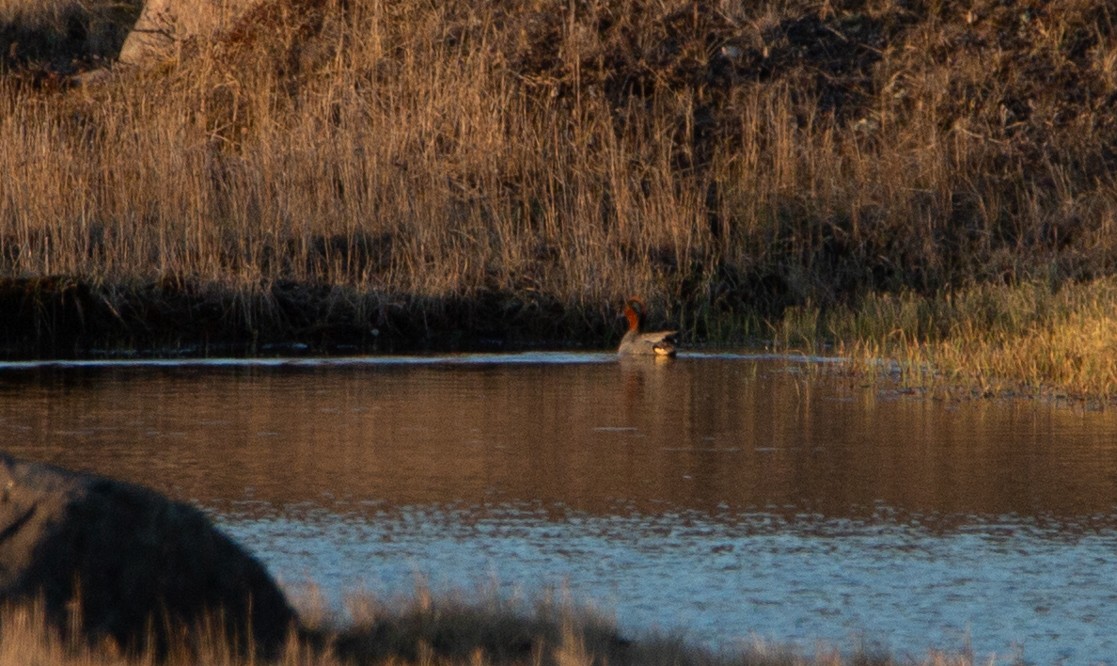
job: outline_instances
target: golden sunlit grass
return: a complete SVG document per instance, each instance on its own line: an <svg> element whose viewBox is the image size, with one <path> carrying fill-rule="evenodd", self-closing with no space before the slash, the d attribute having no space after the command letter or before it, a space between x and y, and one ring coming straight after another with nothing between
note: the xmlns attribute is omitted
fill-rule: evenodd
<svg viewBox="0 0 1117 666"><path fill-rule="evenodd" d="M1117 397L1117 287L1115 279L1108 278L1081 284L1068 284L1058 291L1045 284L975 287L931 298L914 295L869 297L855 309L838 308L824 313L816 307L793 309L773 328L782 347L818 352L814 346L825 340L853 359L857 370L867 375L892 375L906 386L928 390L934 395L1018 396L1066 398L1108 402Z"/></svg>
<svg viewBox="0 0 1117 666"><path fill-rule="evenodd" d="M886 655L852 651L843 656L837 649L820 647L811 655L759 639L749 641L747 647L716 653L690 644L679 637L652 635L632 640L620 636L612 622L594 611L574 607L567 601L544 599L532 604L486 596L474 602L451 597L434 599L421 590L412 600L386 605L365 593L349 598L345 619L331 618L319 608L303 608L310 627L291 634L281 655L271 659L239 652L223 642L221 631L202 632L197 639L173 649L161 659L150 653L122 654L110 640L89 642L59 635L44 624L41 611L34 604L4 608L0 616L0 665L129 666L169 665L246 666L273 664L292 666L336 666L353 664L482 666L487 664L575 666L810 666L922 664L929 666L967 666L975 662L970 656L934 653L921 660L895 660Z"/></svg>
<svg viewBox="0 0 1117 666"><path fill-rule="evenodd" d="M692 2L509 0L495 3L267 0L216 39L187 41L172 57L71 89L32 65L105 51L88 43L95 18L134 16L136 3L5 0L0 7L0 36L23 29L0 73L0 309L9 314L0 334L41 353L77 353L94 348L276 341L454 341L485 336L523 343L611 345L620 333L615 311L623 295L642 294L659 321L674 320L691 342L725 343L764 337L785 345L836 343L902 359L940 381L965 380L984 390L1002 381L1075 393L1111 393L1112 375L1101 353L1108 348L1104 299L1086 296L1117 267L1117 28L1104 3L941 2L913 7L889 2ZM1001 310L1029 318L1012 329L990 329L974 299L1008 299ZM1036 283L1055 294L1083 293L1051 311L1016 302Z"/></svg>

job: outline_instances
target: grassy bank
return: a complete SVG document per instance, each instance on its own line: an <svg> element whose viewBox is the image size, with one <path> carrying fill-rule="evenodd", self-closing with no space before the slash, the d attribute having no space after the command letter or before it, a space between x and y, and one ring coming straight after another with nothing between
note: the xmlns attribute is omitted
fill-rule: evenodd
<svg viewBox="0 0 1117 666"><path fill-rule="evenodd" d="M756 639L748 647L717 653L695 646L676 636L650 635L632 640L620 635L612 622L598 614L551 598L533 604L490 598L469 602L451 598L435 599L421 592L413 600L387 606L365 594L350 598L344 620L333 619L309 606L303 610L310 626L292 634L281 656L270 660L238 651L225 644L218 631L195 633L160 660L153 654L121 654L110 640L89 642L63 637L47 628L35 606L7 607L0 615L0 664L49 664L61 666L142 665L162 663L174 666L205 664L210 666L301 665L439 665L670 666L887 666L900 663L933 666L967 666L975 661L968 655L929 654L924 659L895 659L883 654L853 650L844 656L835 648L818 647L811 655Z"/></svg>
<svg viewBox="0 0 1117 666"><path fill-rule="evenodd" d="M1054 288L1050 284L1034 283L1013 286L983 285L929 297L909 293L872 295L861 300L857 306L825 309L814 306L790 308L773 330L778 346L813 353L837 353L852 358L854 371L863 376L891 378L908 388L918 389L936 397L1038 397L1084 401L1103 406L1117 396L1117 366L1112 362L1117 348L1117 280L1109 278ZM819 347L819 341L836 341L836 347Z"/></svg>
<svg viewBox="0 0 1117 666"><path fill-rule="evenodd" d="M89 349L301 342L323 347L613 344L620 334L615 310L624 294L644 294L657 320L676 322L692 343L775 339L818 318L812 343L890 352L894 345L936 365L937 377L974 375L978 384L996 381L1008 355L1033 364L1030 329L984 342L981 310L950 305L1037 291L1100 294L1066 299L1067 309L1101 302L1117 260L1117 17L1103 3L987 0L924 3L775 1L757 3L517 0L490 3L269 0L213 41L188 43L171 59L71 88L60 77L111 52L136 3L7 0L0 8L0 173L0 332L10 353L87 353ZM1039 332L1085 317L1105 329L1103 310L1058 313L1022 305ZM1089 367L1031 373L1056 386ZM1074 380L1074 389L1109 391L1109 379ZM1078 343L1052 334L1050 345Z"/></svg>

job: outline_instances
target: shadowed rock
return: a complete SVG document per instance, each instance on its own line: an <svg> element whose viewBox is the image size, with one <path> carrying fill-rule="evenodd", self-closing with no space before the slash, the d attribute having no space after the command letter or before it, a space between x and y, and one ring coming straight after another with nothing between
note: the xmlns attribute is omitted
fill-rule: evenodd
<svg viewBox="0 0 1117 666"><path fill-rule="evenodd" d="M181 638L189 639L205 623L220 618L230 639L243 648L249 634L266 653L277 652L296 618L288 603L263 566L213 526L200 511L139 486L44 465L18 461L0 453L0 601L17 603L42 598L48 622L68 634L75 630L95 641L110 636L126 649L151 647L161 652Z"/></svg>

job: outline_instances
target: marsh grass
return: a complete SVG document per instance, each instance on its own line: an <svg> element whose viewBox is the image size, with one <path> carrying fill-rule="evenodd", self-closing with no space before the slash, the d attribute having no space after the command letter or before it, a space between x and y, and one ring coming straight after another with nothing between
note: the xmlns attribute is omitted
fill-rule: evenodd
<svg viewBox="0 0 1117 666"><path fill-rule="evenodd" d="M827 340L852 360L855 372L865 376L888 376L904 387L920 389L939 396L1010 396L1066 398L1108 405L1117 397L1117 366L1112 362L1117 346L1117 283L1110 278L1055 289L1049 284L1034 283L1012 286L985 285L930 298L911 294L899 296L879 295L864 299L856 309L838 308L823 313L818 307L791 312L780 324L786 340Z"/></svg>
<svg viewBox="0 0 1117 666"><path fill-rule="evenodd" d="M1088 309L1060 335L1046 322L1047 349L1008 351L1033 333L966 341L987 329L949 303L1027 291L1032 284L1088 290L1117 267L1117 18L1101 3L889 2L773 3L512 0L493 3L267 0L215 39L186 42L172 58L73 88L60 85L16 53L0 77L0 305L10 313L5 339L74 354L95 347L331 340L366 346L378 340L447 344L487 338L516 343L611 345L620 333L615 311L624 294L643 294L657 320L676 322L691 342L733 343L761 338L789 347L868 346L913 351L913 363L935 362L934 376L992 377L1015 357L1045 382L1108 386L1085 376L1103 369L1056 348L1101 319ZM44 35L73 19L83 26L124 6L94 2L4 0L0 26L32 26Z"/></svg>
<svg viewBox="0 0 1117 666"><path fill-rule="evenodd" d="M544 597L534 602L516 601L487 594L475 599L453 594L436 599L420 588L413 598L385 604L366 592L350 596L342 615L336 617L311 598L303 599L303 615L309 625L291 634L281 655L272 659L235 649L223 641L224 633L217 627L204 628L165 655L143 652L124 654L109 640L89 641L73 636L61 636L44 622L41 608L33 604L4 607L0 613L0 665L50 664L60 666L144 666L165 665L251 666L269 664L296 666L330 666L350 664L483 666L487 664L577 666L669 666L810 666L924 664L931 666L967 666L975 661L966 654L933 653L920 660L905 658L900 661L881 653L856 649L843 654L835 648L820 647L810 654L757 638L738 649L715 652L693 645L680 636L650 634L632 639L622 637L608 617L559 597Z"/></svg>

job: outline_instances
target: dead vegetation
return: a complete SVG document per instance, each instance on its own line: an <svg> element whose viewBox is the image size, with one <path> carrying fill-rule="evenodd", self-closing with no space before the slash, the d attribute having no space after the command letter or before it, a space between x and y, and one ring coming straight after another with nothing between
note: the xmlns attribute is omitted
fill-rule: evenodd
<svg viewBox="0 0 1117 666"><path fill-rule="evenodd" d="M312 618L310 626L291 633L282 654L273 659L232 648L216 627L202 627L161 659L145 652L122 653L111 641L95 642L79 641L53 633L43 621L41 610L32 605L4 608L0 614L0 664L56 664L60 666L145 665L160 663L170 666L200 664L219 666L289 665L448 666L456 665L617 666L886 666L899 663L932 666L967 666L975 662L972 656L932 653L921 660L899 659L856 649L843 656L837 649L819 646L812 655L759 640L739 649L720 653L691 645L679 637L650 635L633 641L622 636L610 620L560 599L543 599L534 604L490 597L471 602L453 598L434 599L422 592L412 600L386 606L367 594L352 596L345 621L323 616Z"/></svg>
<svg viewBox="0 0 1117 666"><path fill-rule="evenodd" d="M90 347L291 340L321 344L320 331L347 331L344 344L611 343L620 332L614 314L623 294L643 293L660 319L676 320L692 342L768 337L787 308L852 309L876 294L936 296L983 285L1084 284L1115 272L1117 204L1117 17L1104 2L991 1L915 3L881 1L726 3L713 0L448 3L266 0L216 40L187 42L173 61L125 71L95 85L69 89L47 74L56 60L19 45L0 78L0 207L0 274L7 300L31 314L8 326L7 339L80 352ZM8 8L0 26L50 25ZM53 284L82 285L87 301L42 289ZM48 327L34 312L57 317Z"/></svg>

